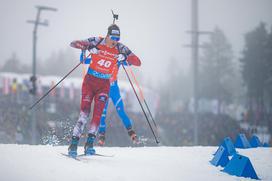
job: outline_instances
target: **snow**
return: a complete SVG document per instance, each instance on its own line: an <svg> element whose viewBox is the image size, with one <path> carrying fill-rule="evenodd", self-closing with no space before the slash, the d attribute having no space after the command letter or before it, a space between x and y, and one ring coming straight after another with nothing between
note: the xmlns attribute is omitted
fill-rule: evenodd
<svg viewBox="0 0 272 181"><path fill-rule="evenodd" d="M252 180L247 178L232 176L220 171L223 167L215 167L208 162L213 158L213 154L217 149L217 147L134 147L96 147L97 153L111 155L115 155L112 157L101 157L95 156L86 158L80 162L60 155L67 152L67 146L22 145L8 144L0 144L0 181L55 181L104 181L162 181L199 180L210 181ZM253 149L236 150L241 154L249 157L257 174L262 180L272 181L272 148L251 148ZM83 147L79 147L79 153L83 152Z"/></svg>

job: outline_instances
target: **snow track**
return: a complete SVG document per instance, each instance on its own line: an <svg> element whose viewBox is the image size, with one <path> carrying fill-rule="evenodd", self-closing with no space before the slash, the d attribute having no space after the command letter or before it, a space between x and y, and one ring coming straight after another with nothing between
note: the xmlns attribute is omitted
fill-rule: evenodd
<svg viewBox="0 0 272 181"><path fill-rule="evenodd" d="M60 181L145 181L163 181L200 180L209 181L213 180L217 181L234 180L252 180L247 178L232 176L220 171L222 168L213 166L208 162L213 158L213 154L218 147L139 147L135 148L121 147L112 147L96 148L97 153L108 155L114 155L114 157L92 157L79 161L64 157L60 153L67 153L67 146L15 145L8 145L0 144L0 180L3 181ZM254 149L238 150L239 153L249 157L253 165L258 176L263 180L272 180L272 148L256 148ZM83 148L79 146L79 154L83 152Z"/></svg>

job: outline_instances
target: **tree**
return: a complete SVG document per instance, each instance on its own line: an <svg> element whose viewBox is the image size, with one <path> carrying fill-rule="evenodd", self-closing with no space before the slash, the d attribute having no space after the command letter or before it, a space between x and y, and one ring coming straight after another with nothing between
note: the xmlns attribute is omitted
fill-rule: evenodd
<svg viewBox="0 0 272 181"><path fill-rule="evenodd" d="M57 53L55 52L52 53L49 58L48 58L38 67L39 73L47 75L55 75L62 76L69 72L79 61L79 53L77 57L71 52L70 48L65 50L59 50ZM80 76L81 69L78 69L71 74L75 76Z"/></svg>
<svg viewBox="0 0 272 181"><path fill-rule="evenodd" d="M220 107L222 102L231 102L233 96L234 88L233 84L235 79L234 75L235 72L233 60L233 55L232 48L230 44L224 34L223 31L216 27L214 31L210 37L210 41L203 44L203 53L200 60L199 87L199 93L201 98L211 99L215 99L219 101L218 111L220 114Z"/></svg>
<svg viewBox="0 0 272 181"><path fill-rule="evenodd" d="M265 91L268 98L265 100L269 100L267 101L267 105L271 110L272 104L272 27L268 36L266 43L266 46L264 52L265 50L265 66L267 67L268 71L267 77L265 82L267 87L266 91Z"/></svg>
<svg viewBox="0 0 272 181"><path fill-rule="evenodd" d="M264 106L264 95L266 84L268 78L269 72L269 68L268 64L272 65L271 64L271 54L270 59L267 52L267 47L268 43L267 41L269 36L264 23L260 23L258 27L252 31L247 33L245 36L245 47L243 51L243 56L240 60L242 64L242 74L244 82L247 88L247 93L249 100L249 105L251 110L253 105L260 106ZM271 51L271 46L269 51Z"/></svg>
<svg viewBox="0 0 272 181"><path fill-rule="evenodd" d="M2 72L7 72L24 73L29 73L30 71L30 67L26 65L22 64L21 63L19 59L17 58L16 53L13 53L11 57L12 58L10 58L5 62L3 66L0 70Z"/></svg>
<svg viewBox="0 0 272 181"><path fill-rule="evenodd" d="M192 84L191 86L192 81L190 76L186 75L182 69L179 65L177 60L173 58L171 58L165 71L167 73L165 77L165 82L161 83L159 88L160 100L160 109L164 111L165 112L179 112L184 111L181 109L186 109L186 104L189 100L192 95Z"/></svg>

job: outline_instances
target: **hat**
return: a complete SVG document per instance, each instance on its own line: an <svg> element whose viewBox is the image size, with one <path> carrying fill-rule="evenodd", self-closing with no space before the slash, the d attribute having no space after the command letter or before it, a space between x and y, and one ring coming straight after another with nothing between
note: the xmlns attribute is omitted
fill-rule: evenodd
<svg viewBox="0 0 272 181"><path fill-rule="evenodd" d="M109 26L108 29L108 33L106 34L114 36L119 36L120 38L120 30L118 26L115 24L113 24Z"/></svg>

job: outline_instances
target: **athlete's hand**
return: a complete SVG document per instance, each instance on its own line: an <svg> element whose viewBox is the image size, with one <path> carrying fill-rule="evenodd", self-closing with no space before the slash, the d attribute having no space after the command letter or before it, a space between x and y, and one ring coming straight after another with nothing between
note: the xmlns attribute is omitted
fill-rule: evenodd
<svg viewBox="0 0 272 181"><path fill-rule="evenodd" d="M117 59L119 62L123 62L126 61L127 57L125 54L121 53L119 55L118 53Z"/></svg>
<svg viewBox="0 0 272 181"><path fill-rule="evenodd" d="M96 47L92 47L94 48L89 49L89 52L92 54L98 54L98 49Z"/></svg>

